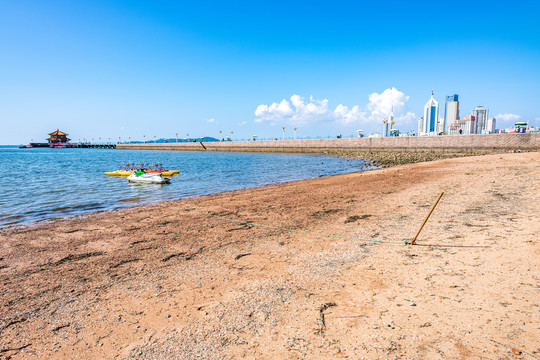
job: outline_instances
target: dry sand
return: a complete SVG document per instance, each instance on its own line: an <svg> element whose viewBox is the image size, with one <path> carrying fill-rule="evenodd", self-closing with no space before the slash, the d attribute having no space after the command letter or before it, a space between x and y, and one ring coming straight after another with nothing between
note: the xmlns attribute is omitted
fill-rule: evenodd
<svg viewBox="0 0 540 360"><path fill-rule="evenodd" d="M106 358L177 359L363 359L540 359L540 224L539 220L540 156L539 152L459 158L314 179L101 213L81 218L56 221L0 232L0 358L25 359L101 359ZM414 247L402 242L411 239L441 191L444 195ZM301 231L293 232L238 223L202 214L209 213L231 219ZM327 237L303 232L345 236ZM379 243L360 239L396 242Z"/></svg>

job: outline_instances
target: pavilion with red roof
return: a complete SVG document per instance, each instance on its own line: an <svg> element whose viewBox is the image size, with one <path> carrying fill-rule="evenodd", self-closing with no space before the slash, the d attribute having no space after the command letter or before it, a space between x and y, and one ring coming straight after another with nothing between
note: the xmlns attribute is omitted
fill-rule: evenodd
<svg viewBox="0 0 540 360"><path fill-rule="evenodd" d="M49 134L51 136L47 139L50 145L53 145L67 143L72 139L67 138L68 134L63 132L58 129L57 130Z"/></svg>

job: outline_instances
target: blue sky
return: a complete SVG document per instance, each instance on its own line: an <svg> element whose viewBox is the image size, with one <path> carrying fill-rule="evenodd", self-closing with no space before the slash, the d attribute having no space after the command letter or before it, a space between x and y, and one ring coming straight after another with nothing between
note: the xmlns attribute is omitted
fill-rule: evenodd
<svg viewBox="0 0 540 360"><path fill-rule="evenodd" d="M433 88L443 113L445 95L460 94L460 116L466 116L477 105L489 107L490 116L498 116L498 127L508 126L518 119L539 125L540 71L540 1L363 2L359 1L304 1L300 2L230 1L56 1L0 0L0 120L4 130L0 135L0 144L16 144L44 140L47 133L57 128L68 132L73 139L133 139L169 137L219 136L219 129L243 139L255 134L261 137L281 137L281 126L285 124L287 136L296 125L298 136L351 135L358 129L382 131L381 121L392 105L395 109L398 128L405 131L414 129Z"/></svg>

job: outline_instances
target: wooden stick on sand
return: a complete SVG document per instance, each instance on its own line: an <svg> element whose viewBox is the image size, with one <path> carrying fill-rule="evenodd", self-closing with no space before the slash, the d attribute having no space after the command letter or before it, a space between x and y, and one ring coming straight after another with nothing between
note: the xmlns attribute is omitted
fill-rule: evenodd
<svg viewBox="0 0 540 360"><path fill-rule="evenodd" d="M411 245L414 245L416 240L424 226L434 210L438 203L442 197L444 193L445 192L441 192L441 193L436 201L433 205L430 211L423 222L418 231L414 237L411 242Z"/></svg>

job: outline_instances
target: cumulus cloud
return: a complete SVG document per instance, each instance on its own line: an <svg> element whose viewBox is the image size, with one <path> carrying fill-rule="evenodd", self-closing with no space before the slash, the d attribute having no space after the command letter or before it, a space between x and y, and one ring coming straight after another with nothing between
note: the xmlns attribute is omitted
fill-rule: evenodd
<svg viewBox="0 0 540 360"><path fill-rule="evenodd" d="M407 102L408 102L410 96L407 96L402 92L393 87L385 90L380 94L375 92L369 95L369 103L367 107L371 112L371 116L375 118L383 118L388 116L393 109L396 114L404 110Z"/></svg>
<svg viewBox="0 0 540 360"><path fill-rule="evenodd" d="M353 106L350 110L346 105L339 104L334 111L333 116L337 121L347 124L352 124L361 122L365 122L367 118L367 113L361 110L358 105Z"/></svg>
<svg viewBox="0 0 540 360"><path fill-rule="evenodd" d="M279 103L274 102L270 105L259 105L255 111L255 122L269 122L272 124L277 124L286 123L294 125L304 125L304 124L320 120L324 120L328 115L328 100L326 99L319 101L310 96L310 100L306 103L304 98L296 94L290 97L290 102L284 99ZM294 108L291 107L291 103Z"/></svg>
<svg viewBox="0 0 540 360"><path fill-rule="evenodd" d="M407 112L394 117L396 118L395 119L396 123L405 124L416 124L417 120L418 122L418 117L412 112Z"/></svg>
<svg viewBox="0 0 540 360"><path fill-rule="evenodd" d="M369 102L363 110L358 104L351 107L341 104L337 105L334 111L330 109L328 99L317 100L311 96L307 100L302 96L295 94L290 97L290 101L283 99L280 103L275 102L270 105L263 104L258 106L255 111L255 122L267 122L273 125L279 124L300 125L304 125L319 122L337 122L345 125L362 124L382 121L384 117L388 117L393 109L395 114L395 121L408 122L416 121L416 117L414 113L410 112L406 112L409 97L394 87L385 90L380 94L375 92L370 94L368 98Z"/></svg>
<svg viewBox="0 0 540 360"><path fill-rule="evenodd" d="M216 123L217 121L213 118L209 118L211 119L206 120L206 122L211 123Z"/></svg>
<svg viewBox="0 0 540 360"><path fill-rule="evenodd" d="M506 122L516 122L520 120L522 116L510 113L504 113L506 114L501 114L495 115L495 117L498 121L499 120Z"/></svg>

